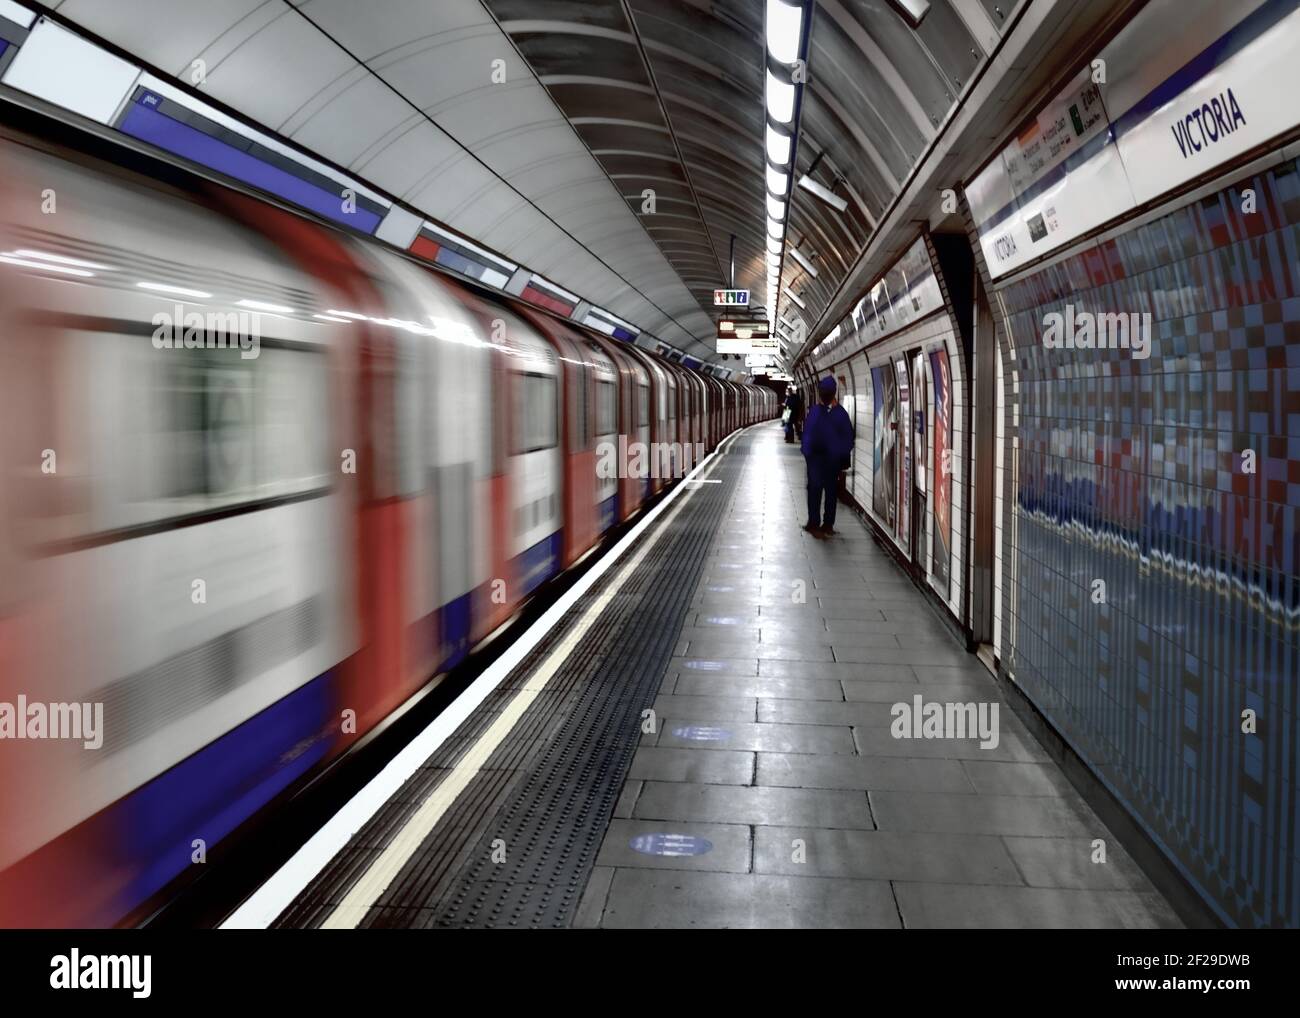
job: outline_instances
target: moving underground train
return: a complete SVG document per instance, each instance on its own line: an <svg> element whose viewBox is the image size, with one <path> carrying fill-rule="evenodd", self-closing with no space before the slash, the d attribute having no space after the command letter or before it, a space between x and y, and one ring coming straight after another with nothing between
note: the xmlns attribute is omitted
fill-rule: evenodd
<svg viewBox="0 0 1300 1018"><path fill-rule="evenodd" d="M0 714L0 925L97 926L123 922L249 818L340 755L512 617L526 599L593 549L607 530L629 517L731 431L777 414L772 391L701 375L641 349L449 278L410 257L177 170L159 179L6 129L0 138ZM620 440L671 450L661 470L602 470L601 457Z"/></svg>

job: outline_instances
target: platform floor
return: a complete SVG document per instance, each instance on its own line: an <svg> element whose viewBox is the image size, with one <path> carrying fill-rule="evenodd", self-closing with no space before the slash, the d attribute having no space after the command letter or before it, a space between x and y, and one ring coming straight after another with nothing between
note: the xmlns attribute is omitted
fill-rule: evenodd
<svg viewBox="0 0 1300 1018"><path fill-rule="evenodd" d="M556 640L574 639L555 681L524 707L490 699L421 770L279 920L284 925L473 925L569 925L581 927L1170 927L1180 925L1174 913L1003 700L996 684L849 508L840 506L836 537L819 541L804 532L804 463L775 422L742 433L709 476L663 517L662 553L614 570L598 589L601 625L556 631ZM978 740L894 738L890 708L919 694L928 702L999 702L998 747L981 749ZM477 738L507 724L529 732L489 753L477 750ZM537 651L503 687L503 692L532 689L529 668L549 667ZM432 804L438 819L431 833L414 823ZM475 755L482 757L459 786L453 781ZM649 703L653 732L639 733ZM1105 842L1105 863L1094 861L1097 840Z"/></svg>
<svg viewBox="0 0 1300 1018"><path fill-rule="evenodd" d="M622 927L1161 927L1180 925L1172 911L1005 703L999 709L1000 741L995 750L971 741L894 739L890 732L894 702L1002 701L987 670L962 648L898 565L873 541L856 513L840 505L835 536L821 541L799 530L806 517L803 460L776 425L752 430L735 453L747 457L691 604L694 610L655 701L659 734L643 738L590 882L577 924ZM634 838L668 834L689 853L704 838L713 848L702 855L650 856L631 848ZM1106 841L1106 864L1092 863L1094 838ZM798 580L805 581L806 601L795 601Z"/></svg>

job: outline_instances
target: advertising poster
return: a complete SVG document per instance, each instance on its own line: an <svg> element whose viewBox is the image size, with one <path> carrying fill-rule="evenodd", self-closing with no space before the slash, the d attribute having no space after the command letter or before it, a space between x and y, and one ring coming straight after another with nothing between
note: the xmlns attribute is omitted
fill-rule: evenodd
<svg viewBox="0 0 1300 1018"><path fill-rule="evenodd" d="M894 419L896 440L898 461L897 504L897 526L895 532L899 540L905 545L909 538L909 506L911 499L911 450L908 435L910 403L908 373L906 362L900 359L893 363L897 381L897 414Z"/></svg>
<svg viewBox="0 0 1300 1018"><path fill-rule="evenodd" d="M946 597L950 597L951 579L951 509L952 475L951 428L952 394L947 352L942 348L929 353L934 393L934 467L935 477L933 501L934 529L931 570L934 588Z"/></svg>
<svg viewBox="0 0 1300 1018"><path fill-rule="evenodd" d="M876 457L877 467L873 492L873 511L893 532L896 524L896 489L897 467L895 458L897 433L896 426L897 416L894 373L890 367L872 369L874 387L876 394L875 419Z"/></svg>

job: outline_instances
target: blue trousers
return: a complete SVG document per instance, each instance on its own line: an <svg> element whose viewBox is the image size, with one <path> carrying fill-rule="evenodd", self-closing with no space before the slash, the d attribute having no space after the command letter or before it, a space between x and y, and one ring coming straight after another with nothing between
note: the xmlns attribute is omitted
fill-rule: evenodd
<svg viewBox="0 0 1300 1018"><path fill-rule="evenodd" d="M836 515L838 480L836 472L815 470L810 467L808 473L807 496L808 506L808 521L813 527L823 526L827 528L833 527Z"/></svg>

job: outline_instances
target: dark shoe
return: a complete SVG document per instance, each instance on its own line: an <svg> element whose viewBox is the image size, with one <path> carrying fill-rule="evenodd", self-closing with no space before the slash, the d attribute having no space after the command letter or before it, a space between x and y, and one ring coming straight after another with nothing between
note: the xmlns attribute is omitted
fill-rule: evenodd
<svg viewBox="0 0 1300 1018"><path fill-rule="evenodd" d="M806 523L802 529L816 537L822 537L822 529L819 527L811 523Z"/></svg>
<svg viewBox="0 0 1300 1018"><path fill-rule="evenodd" d="M822 526L819 531L821 537L829 537L837 533L832 526Z"/></svg>

